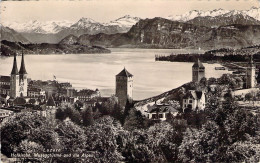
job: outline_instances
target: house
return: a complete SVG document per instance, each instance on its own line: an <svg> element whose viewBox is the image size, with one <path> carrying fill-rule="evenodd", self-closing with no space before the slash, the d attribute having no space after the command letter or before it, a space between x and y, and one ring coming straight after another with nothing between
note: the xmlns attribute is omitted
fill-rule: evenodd
<svg viewBox="0 0 260 163"><path fill-rule="evenodd" d="M171 113L174 117L175 116L179 113L178 112L173 106L165 104L156 104L154 105L148 109L147 113L147 117L150 119L154 120L158 120L165 121L167 118L167 114Z"/></svg>
<svg viewBox="0 0 260 163"><path fill-rule="evenodd" d="M10 85L0 85L0 94L10 95Z"/></svg>
<svg viewBox="0 0 260 163"><path fill-rule="evenodd" d="M100 92L97 88L94 92L94 90L86 89L82 89L84 90L79 90L81 91L77 92L77 95L76 95L79 100L83 102L86 101L88 101L94 98L99 97L101 96Z"/></svg>
<svg viewBox="0 0 260 163"><path fill-rule="evenodd" d="M35 98L40 97L44 97L45 95L45 91L41 90L43 89L31 87L29 88L28 89L28 97L34 97Z"/></svg>
<svg viewBox="0 0 260 163"><path fill-rule="evenodd" d="M0 76L0 85L9 85L10 87L10 80L11 80L10 76Z"/></svg>
<svg viewBox="0 0 260 163"><path fill-rule="evenodd" d="M4 118L8 117L9 116L13 115L13 111L10 110L0 109L0 122L2 122Z"/></svg>
<svg viewBox="0 0 260 163"><path fill-rule="evenodd" d="M188 108L192 109L194 111L198 111L203 110L205 109L206 101L205 93L206 92L202 91L189 90L183 98L183 103L182 105L183 111Z"/></svg>

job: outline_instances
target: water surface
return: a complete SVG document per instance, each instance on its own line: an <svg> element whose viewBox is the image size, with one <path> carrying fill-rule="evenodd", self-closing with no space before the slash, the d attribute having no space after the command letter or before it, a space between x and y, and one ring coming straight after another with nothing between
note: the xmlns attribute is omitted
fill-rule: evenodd
<svg viewBox="0 0 260 163"><path fill-rule="evenodd" d="M76 89L81 89L85 88L94 89L98 88L103 96L109 96L115 93L115 75L119 73L124 67L131 73L134 75L134 99L138 100L150 97L164 92L177 87L192 80L192 67L193 63L177 62L155 62L154 58L155 54L167 55L173 53L175 54L182 53L194 52L194 50L162 49L136 49L118 48L116 49L109 49L113 52L109 54L78 54L56 55L26 55L25 57L26 69L28 73L28 77L34 80L53 80L54 74L59 82L71 82ZM2 57L0 60L0 75L10 75L13 59L12 57ZM227 73L229 71L217 71L213 68L219 64L208 64L204 63L206 70L206 77L220 77L223 73ZM17 57L18 68L20 68L21 57Z"/></svg>

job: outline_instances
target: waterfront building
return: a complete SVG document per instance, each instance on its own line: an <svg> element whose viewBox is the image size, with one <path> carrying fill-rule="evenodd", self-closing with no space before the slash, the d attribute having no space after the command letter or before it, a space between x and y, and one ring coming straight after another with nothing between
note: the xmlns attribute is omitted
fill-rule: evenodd
<svg viewBox="0 0 260 163"><path fill-rule="evenodd" d="M189 90L183 98L183 106L182 104L183 111L188 108L194 111L198 111L203 110L205 109L206 99L206 97L204 91L201 91Z"/></svg>
<svg viewBox="0 0 260 163"><path fill-rule="evenodd" d="M192 69L192 81L195 82L200 82L201 79L205 77L205 68L202 63L201 63L199 59L193 64Z"/></svg>
<svg viewBox="0 0 260 163"><path fill-rule="evenodd" d="M130 73L124 68L120 73L116 75L116 97L118 97L118 102L120 106L125 107L127 100L130 103L134 102L133 101L133 75Z"/></svg>
<svg viewBox="0 0 260 163"><path fill-rule="evenodd" d="M256 82L255 69L256 68L254 62L253 63L253 58L251 54L251 58L247 68L246 69L246 88L252 88L256 86Z"/></svg>
<svg viewBox="0 0 260 163"><path fill-rule="evenodd" d="M27 73L25 68L24 55L22 52L22 57L21 66L19 72L18 71L16 57L16 55L14 55L13 67L11 72L10 87L10 94L11 98L22 97L27 96L27 89L28 85L27 78Z"/></svg>

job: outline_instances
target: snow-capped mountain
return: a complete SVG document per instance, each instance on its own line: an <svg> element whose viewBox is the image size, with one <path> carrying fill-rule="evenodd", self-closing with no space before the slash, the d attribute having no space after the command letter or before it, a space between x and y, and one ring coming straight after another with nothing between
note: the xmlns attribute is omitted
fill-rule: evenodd
<svg viewBox="0 0 260 163"><path fill-rule="evenodd" d="M250 9L242 12L244 13L251 17L252 17L260 21L260 8L253 7Z"/></svg>
<svg viewBox="0 0 260 163"><path fill-rule="evenodd" d="M125 16L119 18L113 21L109 21L111 22L104 24L107 25L116 25L120 27L125 27L130 28L140 20L142 18L137 17L133 17L129 15L125 15Z"/></svg>
<svg viewBox="0 0 260 163"><path fill-rule="evenodd" d="M214 9L216 10L209 11L193 10L185 13L181 15L171 15L166 18L170 20L185 22L188 21L197 17L204 17L209 16L213 17L225 14L229 12L229 11L221 9Z"/></svg>
<svg viewBox="0 0 260 163"><path fill-rule="evenodd" d="M109 33L113 33L120 32L118 33L126 32L135 24L141 19L137 17L131 17L130 15L126 15L108 23L104 23L98 22L90 18L87 18L83 17L76 22L64 21L53 21L41 22L36 20L23 23L13 22L4 22L4 26L11 28L17 31L18 32L22 33L47 34L55 34L63 31L64 30L88 30L88 34L93 34L101 32Z"/></svg>
<svg viewBox="0 0 260 163"><path fill-rule="evenodd" d="M4 27L1 23L0 25L1 37L0 35L1 40L5 40L13 42L18 42L29 43L29 41L23 36L19 33L12 29L8 27Z"/></svg>
<svg viewBox="0 0 260 163"><path fill-rule="evenodd" d="M185 13L181 15L171 15L167 17L167 19L177 21L186 22L198 17L209 17L213 18L218 16L229 17L239 15L245 16L243 17L247 18L251 17L253 18L260 21L260 8L256 8L254 7L248 10L240 11L236 10L232 10L216 9L211 11L193 10Z"/></svg>
<svg viewBox="0 0 260 163"><path fill-rule="evenodd" d="M24 23L12 22L3 22L3 25L7 27L11 28L17 31L17 32L24 33L40 33L44 34L51 33L56 33L62 30L71 26L72 24L71 22L67 21L52 21L42 22L35 20L27 22Z"/></svg>
<svg viewBox="0 0 260 163"><path fill-rule="evenodd" d="M102 24L94 20L89 18L84 18L84 17L82 18L77 22L74 24L70 26L70 28L79 29L93 28L97 28L101 26L102 26Z"/></svg>

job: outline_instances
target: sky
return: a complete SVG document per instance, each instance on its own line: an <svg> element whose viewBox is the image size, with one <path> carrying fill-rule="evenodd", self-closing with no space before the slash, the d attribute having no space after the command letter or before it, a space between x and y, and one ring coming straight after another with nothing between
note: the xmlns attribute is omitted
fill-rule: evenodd
<svg viewBox="0 0 260 163"><path fill-rule="evenodd" d="M182 14L191 10L210 10L222 8L223 9L234 10L232 9L241 10L247 10L253 7L259 7L260 0L73 0L40 0L36 1L0 1L0 16L1 22L7 21L10 22L14 21L23 23L31 20L46 21L54 21L67 20L75 22L76 21L83 17L88 17L100 22L108 22L116 19L125 15L137 16L142 18L165 17L171 15L175 15Z"/></svg>

